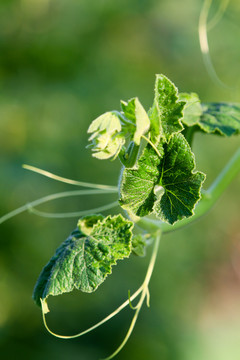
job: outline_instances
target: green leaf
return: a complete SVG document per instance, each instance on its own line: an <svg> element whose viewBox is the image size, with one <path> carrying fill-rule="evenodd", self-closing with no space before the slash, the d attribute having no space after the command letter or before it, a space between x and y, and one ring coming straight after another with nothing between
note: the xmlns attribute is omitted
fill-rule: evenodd
<svg viewBox="0 0 240 360"><path fill-rule="evenodd" d="M236 135L240 133L240 104L216 103L210 103L208 104L202 104L203 113L200 120L199 125L201 129L205 132L210 133L215 133L226 136Z"/></svg>
<svg viewBox="0 0 240 360"><path fill-rule="evenodd" d="M134 218L134 215L142 217L151 213L152 211L153 204L155 200L154 187L157 183L159 178L159 170L160 158L149 143L145 148L137 163L134 168L130 169L125 169L122 174L121 185L120 189L121 197L119 201L120 205L129 213L130 217ZM162 145L158 144L158 150L161 154L163 151Z"/></svg>
<svg viewBox="0 0 240 360"><path fill-rule="evenodd" d="M236 135L240 133L240 104L221 103L217 103L201 104L198 95L193 93L189 94L185 93L182 93L178 95L180 99L186 101L186 104L184 110L184 116L182 122L189 127L196 125L203 131L207 133L214 133L219 135L226 136Z"/></svg>
<svg viewBox="0 0 240 360"><path fill-rule="evenodd" d="M125 169L122 176L120 205L127 211L131 217L137 216L141 217L153 213L160 219L171 224L183 218L193 215L193 210L197 202L200 198L200 190L205 177L203 173L199 172L195 172L195 163L194 156L187 141L182 134L175 134L170 137L169 142L162 145L158 144L158 150L161 156L160 158L151 146L147 145L137 163L136 168L130 169Z"/></svg>
<svg viewBox="0 0 240 360"><path fill-rule="evenodd" d="M134 132L133 141L134 141L136 145L140 145L140 141L143 134L144 135L149 129L150 125L150 121L148 116L145 110L138 99L139 98L135 98L131 99L127 102L121 101L121 105L123 112L124 116L133 123L133 134Z"/></svg>
<svg viewBox="0 0 240 360"><path fill-rule="evenodd" d="M138 235L134 235L132 241L132 253L136 255L141 257L145 256L146 252L146 248L147 244L146 238L145 236L141 234L136 234Z"/></svg>
<svg viewBox="0 0 240 360"><path fill-rule="evenodd" d="M104 219L95 215L92 217L80 219L78 227L60 246L47 265L43 269L38 279L34 291L33 298L39 306L40 304L40 299L44 300L50 295L58 295L63 293L70 292L75 288L88 293L94 292L112 270L112 265L115 265L117 260L122 259L129 256L131 252L131 244L133 223L125 219L120 215L112 217L110 216ZM84 234L84 229L88 229Z"/></svg>
<svg viewBox="0 0 240 360"><path fill-rule="evenodd" d="M92 139L97 136L99 132L105 131L111 134L115 132L115 131L120 132L121 130L121 123L119 118L115 112L106 112L94 120L93 120L88 129L88 133L92 133L93 135L89 138Z"/></svg>
<svg viewBox="0 0 240 360"><path fill-rule="evenodd" d="M80 219L79 220L77 225L80 231L81 232L86 235L90 235L92 233L93 227L98 221L102 221L104 220L104 216L100 215L91 215L83 217Z"/></svg>
<svg viewBox="0 0 240 360"><path fill-rule="evenodd" d="M188 126L192 126L197 124L200 120L200 118L203 112L200 100L197 94L195 93L189 93L191 94L185 93L180 93L179 95L179 99L185 101L186 103L184 107L182 123L183 123Z"/></svg>
<svg viewBox="0 0 240 360"><path fill-rule="evenodd" d="M158 218L171 224L186 217L189 217L193 215L193 210L200 197L200 190L205 177L203 173L195 171L195 158L188 143L182 134L175 134L170 139L169 143L164 145L164 156L159 167L160 171L160 177L158 185L165 189L158 195L153 208L154 212Z"/></svg>
<svg viewBox="0 0 240 360"><path fill-rule="evenodd" d="M120 119L120 115L116 112L107 112L100 116L92 122L88 129L88 133L92 133L88 140L92 142L88 147L92 148L93 153L92 156L101 159L106 159L117 156L125 142L124 136L120 133L122 128Z"/></svg>
<svg viewBox="0 0 240 360"><path fill-rule="evenodd" d="M158 143L161 138L165 141L168 140L171 135L182 131L183 127L180 120L183 116L183 110L185 102L178 100L178 91L176 87L166 76L162 75L157 75L155 85L155 93L154 102L152 107L149 112L149 116L151 124L150 131L151 135L151 139L154 144Z"/></svg>

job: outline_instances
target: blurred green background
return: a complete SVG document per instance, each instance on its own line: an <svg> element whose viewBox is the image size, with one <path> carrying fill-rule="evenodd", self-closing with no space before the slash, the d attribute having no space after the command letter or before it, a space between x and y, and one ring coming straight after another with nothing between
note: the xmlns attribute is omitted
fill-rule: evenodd
<svg viewBox="0 0 240 360"><path fill-rule="evenodd" d="M231 0L222 20L209 34L210 50L214 66L219 76L229 87L221 87L211 80L203 63L199 47L197 27L203 1L193 0L114 0L0 0L0 216L26 203L48 194L74 189L69 185L59 183L22 169L22 163L30 164L69 178L98 183L116 184L121 166L119 162L95 161L86 147L87 141L86 131L91 121L106 110L119 109L119 100L137 96L147 109L152 104L155 73L164 73L177 85L180 91L197 92L203 101L224 101L239 102L240 86L240 1ZM180 231L163 237L156 266L151 283L151 308L142 310L134 332L118 359L159 360L236 360L240 358L240 267L239 176L227 190L210 213L198 222ZM58 246L76 226L77 219L45 219L26 212L0 225L0 351L2 359L72 359L94 360L109 355L123 339L132 315L132 309L125 310L113 320L94 332L76 340L60 340L50 336L43 327L40 310L31 299L32 290L40 271ZM118 264L113 273L96 293L89 295L76 292L49 300L50 312L48 319L50 327L58 333L70 334L82 330L100 320L126 299L128 288L133 292L141 284L149 258L150 248L145 259L133 257ZM197 135L194 145L198 169L207 173L206 188L239 146L239 138L225 138ZM43 205L38 209L56 212L88 209L116 200L116 195L64 199ZM215 14L221 1L215 1L210 14Z"/></svg>

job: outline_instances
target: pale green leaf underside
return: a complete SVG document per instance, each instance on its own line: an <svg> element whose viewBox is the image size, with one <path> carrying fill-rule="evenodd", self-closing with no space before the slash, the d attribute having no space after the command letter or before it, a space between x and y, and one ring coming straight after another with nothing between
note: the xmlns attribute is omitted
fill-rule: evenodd
<svg viewBox="0 0 240 360"><path fill-rule="evenodd" d="M186 102L183 113L184 115L182 121L185 125L190 126L196 125L200 120L203 111L202 108L200 100L197 94L193 93L180 93L179 96L180 99Z"/></svg>
<svg viewBox="0 0 240 360"><path fill-rule="evenodd" d="M193 93L191 94L183 93L178 96L183 100L187 102L184 109L184 116L182 120L183 123L188 126L192 126L196 125L203 131L207 133L215 133L220 135L227 136L236 135L240 133L240 104L218 103L201 104L198 95Z"/></svg>
<svg viewBox="0 0 240 360"><path fill-rule="evenodd" d="M147 114L145 110L141 104L138 98L135 98L131 99L127 102L121 101L121 105L123 112L124 116L133 123L134 126L133 131L134 135L133 136L133 141L137 144L135 145L140 145L141 138L149 129L150 125L150 121Z"/></svg>
<svg viewBox="0 0 240 360"><path fill-rule="evenodd" d="M158 149L162 155L160 159L153 148L148 144L139 160L135 169L125 169L122 176L121 195L120 203L123 208L127 210L130 215L143 216L153 213L160 219L171 224L183 218L193 215L193 210L197 202L200 198L200 191L202 183L206 176L200 172L195 172L195 165L194 156L187 142L182 134L173 134L168 143L158 147Z"/></svg>
<svg viewBox="0 0 240 360"><path fill-rule="evenodd" d="M88 133L92 134L89 138L91 144L87 146L91 148L93 153L92 156L101 159L107 159L118 155L118 154L125 142L124 136L120 133L122 128L121 123L119 116L121 116L116 112L107 112L100 116L92 122L88 129Z"/></svg>
<svg viewBox="0 0 240 360"><path fill-rule="evenodd" d="M89 127L87 132L92 134L90 138L90 140L96 136L98 132L106 131L107 132L111 134L115 132L120 132L121 130L121 123L119 118L115 112L106 112L94 120L92 122Z"/></svg>
<svg viewBox="0 0 240 360"><path fill-rule="evenodd" d="M40 304L40 299L44 300L50 295L59 295L63 293L70 292L75 288L88 293L95 291L100 284L104 281L107 275L111 273L112 265L115 265L117 260L122 259L129 256L131 252L132 222L126 220L120 215L112 217L110 216L102 220L95 216L93 220L93 226L91 232L89 216L87 222L80 224L81 229L88 228L87 236L77 228L60 246L47 265L43 269L38 279L34 291L33 298L39 306Z"/></svg>
<svg viewBox="0 0 240 360"><path fill-rule="evenodd" d="M122 147L125 143L125 139L121 136L117 135L111 138L110 138L108 134L103 134L98 137L98 142L97 146L92 146L92 152L93 150L92 156L102 160L108 159L112 157L116 157L119 153Z"/></svg>
<svg viewBox="0 0 240 360"><path fill-rule="evenodd" d="M178 96L178 91L174 84L164 75L157 75L156 77L154 102L152 107L149 112L149 114L151 125L150 131L151 135L151 138L154 143L158 142L160 138L165 140L169 138L172 134L180 132L184 129L181 123L181 119L183 116L183 110L185 102L179 101Z"/></svg>

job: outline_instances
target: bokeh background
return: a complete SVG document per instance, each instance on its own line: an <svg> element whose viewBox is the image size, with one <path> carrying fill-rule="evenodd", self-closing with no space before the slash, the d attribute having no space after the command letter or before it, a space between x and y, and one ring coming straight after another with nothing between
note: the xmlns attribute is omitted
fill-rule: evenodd
<svg viewBox="0 0 240 360"><path fill-rule="evenodd" d="M203 101L224 101L239 102L240 88L240 1L231 0L223 18L209 34L210 51L215 69L226 87L222 87L209 77L200 52L197 29L199 16L203 2L199 0L94 0L0 0L0 216L24 204L48 194L75 189L69 185L59 183L23 169L22 164L27 163L69 178L96 183L116 184L121 166L119 162L99 161L93 159L86 148L87 142L86 131L91 121L103 112L119 108L119 100L138 96L146 108L151 107L155 73L164 73L177 85L180 91L197 92ZM240 358L240 271L239 176L234 181L209 214L196 223L180 231L163 237L156 266L151 283L151 309L143 308L133 334L124 350L118 355L118 359L159 360L236 360ZM0 351L2 359L74 359L94 360L108 355L118 346L125 334L133 311L127 308L114 319L96 331L76 340L59 340L49 335L43 327L40 310L31 299L32 290L41 269L52 255L55 249L75 227L77 219L46 219L26 212L2 224L0 229ZM145 273L150 253L150 248L145 259L134 257L119 263L111 275L96 293L89 295L76 292L49 300L50 312L48 319L50 327L58 333L69 334L82 330L100 320L126 299L128 288L132 292L140 285ZM198 169L207 173L206 188L239 146L239 138L222 138L197 134L194 145ZM77 211L97 206L116 200L115 195L63 199L43 205L38 209L55 212ZM216 12L221 1L214 1L210 16Z"/></svg>

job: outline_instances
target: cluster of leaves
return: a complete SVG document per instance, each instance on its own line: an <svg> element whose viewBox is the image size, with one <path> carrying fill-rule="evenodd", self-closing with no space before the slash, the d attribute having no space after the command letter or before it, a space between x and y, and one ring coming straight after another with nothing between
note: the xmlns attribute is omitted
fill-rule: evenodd
<svg viewBox="0 0 240 360"><path fill-rule="evenodd" d="M150 128L148 136L150 141L144 149L134 167L130 169L126 168L123 172L121 186L121 195L120 204L132 217L137 216L142 217L154 213L156 217L171 224L185 217L191 216L195 205L200 198L200 189L205 177L203 173L195 171L195 160L189 144L181 132L185 129L181 121L183 117L184 101L179 100L177 89L171 81L164 76L160 75L156 77L155 94L153 105L149 111L150 124Z"/></svg>
<svg viewBox="0 0 240 360"><path fill-rule="evenodd" d="M196 130L226 136L240 133L240 107L236 105L222 104L201 104L197 94L179 94L174 84L165 75L156 75L154 100L152 106L147 113L137 97L121 103L121 111L113 111L105 113L92 122L88 130L90 138L93 156L99 159L119 158L124 166L121 176L120 187L120 205L125 210L132 221L124 219L122 215L104 217L100 215L93 215L79 219L77 228L62 244L42 271L35 287L33 297L38 305L44 303L44 312L48 311L46 300L49 295L57 295L71 291L75 288L88 293L95 291L111 271L117 260L129 257L132 252L142 257L147 243L144 234L133 234L134 223L140 218L151 214L162 221L172 224L186 217L192 216L195 207L200 198L201 188L205 175L195 169L195 159L191 147L192 138Z"/></svg>
<svg viewBox="0 0 240 360"><path fill-rule="evenodd" d="M122 112L114 111L105 113L93 121L88 129L88 133L92 133L89 139L93 143L89 146L93 151L93 156L100 159L107 159L113 157L117 157L126 142L133 140L136 145L140 145L141 138L149 129L150 125L150 121L146 112L137 98L133 98L127 102L121 101Z"/></svg>

